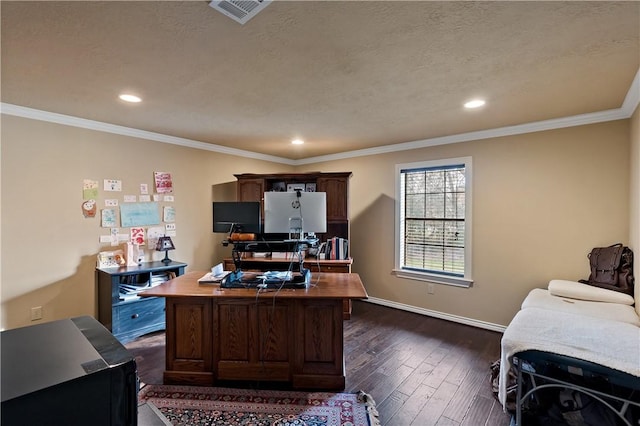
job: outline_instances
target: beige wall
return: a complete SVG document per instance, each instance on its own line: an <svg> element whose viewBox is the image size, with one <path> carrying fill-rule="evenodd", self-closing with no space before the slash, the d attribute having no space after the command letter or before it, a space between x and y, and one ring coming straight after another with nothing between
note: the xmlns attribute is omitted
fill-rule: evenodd
<svg viewBox="0 0 640 426"><path fill-rule="evenodd" d="M545 286L551 278L579 279L588 275L586 255L592 246L629 241L630 124L628 119L609 123L435 147L308 165L296 170L352 171L350 206L352 220L351 243L355 272L360 273L371 297L491 324L507 325L530 288ZM30 307L43 306L44 321L85 314L96 315L94 272L96 253L106 247L97 241L102 233L98 219L84 219L81 210L83 179L122 179L125 194L137 194L140 182L152 185L152 171L170 171L174 176L177 235L171 258L187 262L190 270L205 270L224 255L219 236L211 233L211 196L233 194L234 173L289 171L293 168L283 165L9 116L2 116L2 270L1 274L2 328L11 328L30 324ZM474 287L466 289L438 285L433 295L427 294L425 283L392 277L394 257L394 165L398 163L464 156L473 156L473 272ZM638 120L637 112L633 122L636 153Z"/></svg>
<svg viewBox="0 0 640 426"><path fill-rule="evenodd" d="M176 250L170 252L170 258L188 263L190 270L205 270L211 267L215 259L222 259L221 234L212 234L211 203L213 194L230 185L235 188L233 173L287 171L290 166L220 154L145 140L3 115L2 120L2 209L1 328L12 328L31 324L30 307L43 306L43 322L78 315L97 315L94 272L97 252L112 248L99 242L99 236L108 234L108 230L101 228L99 218L84 218L81 211L83 178L97 180L102 184L103 179L119 179L123 181L123 191L112 197L100 191L98 206L103 207L105 198L122 198L124 194L140 194L139 185L146 182L153 191L153 171L171 172L173 176L177 234L174 240ZM147 258L162 259L161 253L147 250Z"/></svg>
<svg viewBox="0 0 640 426"><path fill-rule="evenodd" d="M636 310L640 316L640 108L636 108L635 112L631 118L630 123L630 130L631 150L630 161L631 165L630 194L630 239L629 244L633 251L635 256L634 269L634 276L636 277L635 296L636 303L635 304Z"/></svg>
<svg viewBox="0 0 640 426"><path fill-rule="evenodd" d="M622 121L434 147L402 152L371 156L306 166L308 170L338 171L349 170L353 172L350 189L351 243L355 271L360 274L370 296L428 310L498 325L507 325L530 289L537 287L545 287L550 279L558 278L575 280L588 277L587 253L595 246L620 242L629 243L629 121ZM394 263L394 165L400 163L471 155L473 164L473 287L467 289L436 284L434 295L427 294L426 282L395 278L391 273Z"/></svg>

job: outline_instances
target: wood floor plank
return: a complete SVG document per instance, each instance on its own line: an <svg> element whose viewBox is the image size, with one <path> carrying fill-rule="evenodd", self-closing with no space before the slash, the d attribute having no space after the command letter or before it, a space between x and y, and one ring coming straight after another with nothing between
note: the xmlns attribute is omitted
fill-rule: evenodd
<svg viewBox="0 0 640 426"><path fill-rule="evenodd" d="M416 390L423 382L428 375L432 372L435 367L432 364L422 363L415 369L413 373L402 382L398 388L399 391L409 395L413 394Z"/></svg>
<svg viewBox="0 0 640 426"><path fill-rule="evenodd" d="M464 417L464 419L460 425L463 426L476 426L485 425L490 414L493 406L493 401L482 396L476 396L472 402L468 411Z"/></svg>
<svg viewBox="0 0 640 426"><path fill-rule="evenodd" d="M409 396L397 390L393 390L393 392L385 399L381 403L377 403L377 409L379 414L379 418L382 426L392 425L389 421L397 412L401 410Z"/></svg>
<svg viewBox="0 0 640 426"><path fill-rule="evenodd" d="M444 416L441 416L438 420L436 424L436 426L458 426L461 425L457 422Z"/></svg>
<svg viewBox="0 0 640 426"><path fill-rule="evenodd" d="M458 388L457 386L444 382L437 389L429 399L418 414L409 425L413 426L435 426Z"/></svg>
<svg viewBox="0 0 640 426"><path fill-rule="evenodd" d="M484 386L489 387L488 372L474 370L470 370L464 380L460 384L456 393L452 398L449 404L443 413L443 415L461 423L464 418L465 414L469 409L472 402L478 394L480 387Z"/></svg>
<svg viewBox="0 0 640 426"><path fill-rule="evenodd" d="M413 421L418 415L429 400L436 390L424 385L420 385L413 394L409 396L402 408L395 413L389 420L388 425L411 425Z"/></svg>

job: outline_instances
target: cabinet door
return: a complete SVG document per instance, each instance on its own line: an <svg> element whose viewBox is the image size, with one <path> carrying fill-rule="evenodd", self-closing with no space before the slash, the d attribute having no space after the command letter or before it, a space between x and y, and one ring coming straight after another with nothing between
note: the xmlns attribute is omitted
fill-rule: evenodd
<svg viewBox="0 0 640 426"><path fill-rule="evenodd" d="M257 201L261 202L263 197L264 187L264 179L239 179L237 185L237 195L238 201Z"/></svg>
<svg viewBox="0 0 640 426"><path fill-rule="evenodd" d="M348 220L348 183L347 178L341 177L319 177L317 180L317 192L326 192L327 196L327 221L344 221Z"/></svg>

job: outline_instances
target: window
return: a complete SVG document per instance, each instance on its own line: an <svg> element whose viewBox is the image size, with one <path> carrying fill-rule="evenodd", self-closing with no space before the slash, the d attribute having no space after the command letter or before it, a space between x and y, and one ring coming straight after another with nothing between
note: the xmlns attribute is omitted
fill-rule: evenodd
<svg viewBox="0 0 640 426"><path fill-rule="evenodd" d="M471 157L396 165L396 261L395 274L401 277L468 287L472 283L471 276Z"/></svg>

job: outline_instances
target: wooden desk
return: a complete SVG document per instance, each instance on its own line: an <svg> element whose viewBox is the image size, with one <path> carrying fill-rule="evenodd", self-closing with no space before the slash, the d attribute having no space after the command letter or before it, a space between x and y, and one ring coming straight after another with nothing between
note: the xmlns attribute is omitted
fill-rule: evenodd
<svg viewBox="0 0 640 426"><path fill-rule="evenodd" d="M343 299L366 299L368 296L358 275L341 273L317 273L312 276L312 283L316 285L307 289L284 290L220 289L219 285L200 285L196 282L206 272L191 272L167 282L140 295L165 297L166 303L166 368L163 381L168 384L187 384L212 385L219 380L252 380L288 382L295 388L337 390L344 389L345 383L343 352L343 332L342 307Z"/></svg>

